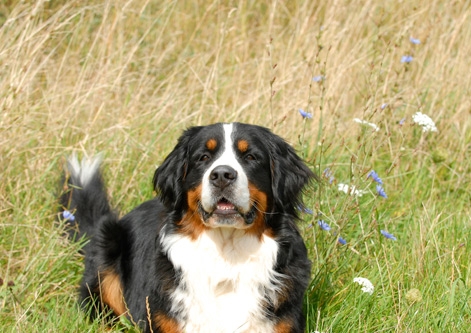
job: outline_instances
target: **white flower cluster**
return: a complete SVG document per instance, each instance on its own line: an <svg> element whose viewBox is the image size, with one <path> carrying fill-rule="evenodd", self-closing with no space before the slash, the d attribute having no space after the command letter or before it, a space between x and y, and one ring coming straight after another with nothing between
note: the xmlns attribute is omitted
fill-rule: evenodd
<svg viewBox="0 0 471 333"><path fill-rule="evenodd" d="M376 124L368 122L364 120L362 120L358 118L354 118L353 120L358 123L361 124L366 125L372 127L375 131L379 131L380 128Z"/></svg>
<svg viewBox="0 0 471 333"><path fill-rule="evenodd" d="M361 290L366 293L373 294L374 290L374 287L372 283L366 278L361 277L357 277L353 279L353 282L358 283L362 288Z"/></svg>
<svg viewBox="0 0 471 333"><path fill-rule="evenodd" d="M346 184L340 183L338 185L338 190L343 192L346 194L350 194L350 195L359 197L364 196L362 195L366 193L366 191L360 190L358 190L354 185L350 186Z"/></svg>
<svg viewBox="0 0 471 333"><path fill-rule="evenodd" d="M413 121L417 124L421 126L422 126L422 131L425 132L438 132L437 128L433 120L427 115L420 112L416 112L412 117Z"/></svg>

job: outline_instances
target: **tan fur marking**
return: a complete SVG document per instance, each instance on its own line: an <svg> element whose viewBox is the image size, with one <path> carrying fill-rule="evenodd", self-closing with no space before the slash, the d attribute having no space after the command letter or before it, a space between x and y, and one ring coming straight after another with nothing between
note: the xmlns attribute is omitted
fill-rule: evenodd
<svg viewBox="0 0 471 333"><path fill-rule="evenodd" d="M155 327L159 329L159 331L167 333L178 333L182 332L178 323L176 320L162 313L157 313L154 317L154 323Z"/></svg>
<svg viewBox="0 0 471 333"><path fill-rule="evenodd" d="M105 272L101 274L100 289L101 293L102 301L110 307L117 316L119 316L127 312L123 296L122 287L120 279L118 275L114 271L110 270Z"/></svg>
<svg viewBox="0 0 471 333"><path fill-rule="evenodd" d="M245 140L239 140L237 143L237 147L240 152L243 153L247 151L249 146L249 143Z"/></svg>
<svg viewBox="0 0 471 333"><path fill-rule="evenodd" d="M206 146L209 150L213 151L217 146L217 142L214 138L210 139L206 142Z"/></svg>
<svg viewBox="0 0 471 333"><path fill-rule="evenodd" d="M202 187L200 184L198 187L187 192L188 211L178 223L181 228L182 233L189 236L194 240L198 238L204 230L209 229L203 222L198 212L198 205L201 198ZM250 182L249 189L251 201L256 207L256 217L251 227L246 230L247 233L255 235L260 238L266 230L265 215L268 206L267 199L267 195L261 191L254 185Z"/></svg>
<svg viewBox="0 0 471 333"><path fill-rule="evenodd" d="M292 325L291 321L287 320L282 320L276 324L274 331L276 333L290 333L292 330Z"/></svg>
<svg viewBox="0 0 471 333"><path fill-rule="evenodd" d="M252 204L256 207L256 217L254 222L252 226L248 230L247 228L247 233L254 234L260 238L266 229L265 218L265 214L268 206L266 193L259 190L256 186L249 182L249 188L250 196Z"/></svg>
<svg viewBox="0 0 471 333"><path fill-rule="evenodd" d="M192 238L193 240L198 238L199 236L207 227L204 225L198 212L198 205L200 201L201 197L202 186L200 184L198 187L192 190L188 191L187 196L188 205L188 209L187 213L183 216L182 220L178 222L182 232Z"/></svg>

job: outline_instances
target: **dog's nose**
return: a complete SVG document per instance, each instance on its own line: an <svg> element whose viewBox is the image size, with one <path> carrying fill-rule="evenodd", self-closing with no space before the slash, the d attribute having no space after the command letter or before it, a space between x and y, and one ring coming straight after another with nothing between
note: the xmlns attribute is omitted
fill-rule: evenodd
<svg viewBox="0 0 471 333"><path fill-rule="evenodd" d="M222 189L233 183L237 178L237 171L232 168L232 167L226 165L222 165L214 168L210 174L209 179L210 177L210 183L215 186Z"/></svg>

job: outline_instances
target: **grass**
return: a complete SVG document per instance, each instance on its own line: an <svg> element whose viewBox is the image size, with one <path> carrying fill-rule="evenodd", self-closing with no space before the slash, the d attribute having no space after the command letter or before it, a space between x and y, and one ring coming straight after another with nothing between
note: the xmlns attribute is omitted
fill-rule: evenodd
<svg viewBox="0 0 471 333"><path fill-rule="evenodd" d="M471 207L471 136L469 55L471 51L471 3L432 0L425 6L416 0L405 3L394 2L248 1L231 2L217 1L26 1L10 0L0 4L0 254L0 327L3 332L96 332L110 329L101 321L89 322L76 304L76 290L84 264L76 245L63 238L61 227L55 223L56 195L64 157L76 151L80 155L105 153L104 171L112 202L125 212L152 195L151 180L154 169L171 150L183 128L220 121L242 121L267 126L290 142L323 180L305 195L306 207L314 212L304 214L300 224L313 262L312 282L306 295L307 332L465 332L471 320ZM425 133L411 120L416 111L429 115L439 130ZM387 199L376 195L376 183L366 176L373 169L382 179ZM372 295L362 292L354 277L367 277L376 288ZM360 197L338 191L338 184L353 186L366 193ZM133 331L132 324L121 322L111 328ZM378 125L380 130L354 122L353 117ZM331 226L330 232L318 227L319 218ZM313 114L311 119L302 119L299 108ZM383 237L381 229L395 235L396 241ZM411 63L400 63L403 55L413 56ZM339 235L348 242L344 246L337 242ZM418 38L422 43L415 45L408 38Z"/></svg>

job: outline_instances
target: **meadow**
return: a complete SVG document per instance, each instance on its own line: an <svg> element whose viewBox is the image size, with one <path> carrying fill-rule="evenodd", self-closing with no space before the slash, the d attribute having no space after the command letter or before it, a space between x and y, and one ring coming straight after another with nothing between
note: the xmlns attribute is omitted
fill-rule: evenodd
<svg viewBox="0 0 471 333"><path fill-rule="evenodd" d="M65 158L74 152L80 156L104 155L103 170L112 202L123 214L152 195L152 173L174 146L181 131L193 125L238 121L266 126L291 143L321 180L305 191L300 224L313 263L311 283L305 297L307 332L468 332L471 321L471 1L380 1L358 0L336 1L243 1L36 0L32 1L6 0L0 6L0 332L81 332L136 331L132 324L124 320L110 326L100 319L91 322L79 308L76 294L83 267L80 245L71 243L63 236L63 226L57 222L57 196L60 191L59 181ZM365 288L353 279L368 278L375 290Z"/></svg>

